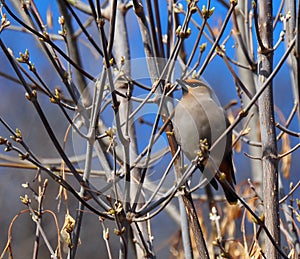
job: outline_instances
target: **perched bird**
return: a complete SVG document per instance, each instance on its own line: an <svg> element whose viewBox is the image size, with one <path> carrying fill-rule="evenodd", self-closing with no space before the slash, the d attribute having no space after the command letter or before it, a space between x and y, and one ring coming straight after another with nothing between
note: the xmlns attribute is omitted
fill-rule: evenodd
<svg viewBox="0 0 300 259"><path fill-rule="evenodd" d="M201 154L201 145L207 143L207 150L226 129L229 124L228 119L213 90L203 81L196 79L189 79L187 80L177 80L181 86L183 91L183 96L177 105L174 112L174 116L172 120L176 140L186 156L191 161ZM225 176L228 183L233 189L236 182L234 172L232 157L232 135L231 133L221 140L209 154L209 158L204 161L202 168L199 167L203 174L215 189L219 189L216 180L222 185L226 198L231 205L237 203L237 195L225 184L224 179L220 179L216 173L217 169L221 172L220 176Z"/></svg>

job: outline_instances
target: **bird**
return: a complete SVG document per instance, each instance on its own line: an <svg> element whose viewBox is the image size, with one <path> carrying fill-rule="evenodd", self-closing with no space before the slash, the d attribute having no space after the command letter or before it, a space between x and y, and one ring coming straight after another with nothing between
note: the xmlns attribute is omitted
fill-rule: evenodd
<svg viewBox="0 0 300 259"><path fill-rule="evenodd" d="M188 159L192 162L200 153L204 144L208 150L211 146L220 136L230 124L225 111L219 102L214 91L205 81L198 79L188 79L184 80L176 80L182 89L183 95L175 108L172 122L176 141L180 146L183 152ZM238 199L233 187L236 183L232 154L232 134L230 131L227 136L217 143L215 147L209 152L209 158L202 163L198 167L213 187L218 190L218 181L222 187L227 201L231 204L236 204ZM215 173L219 170L219 174ZM227 182L223 180L226 178Z"/></svg>

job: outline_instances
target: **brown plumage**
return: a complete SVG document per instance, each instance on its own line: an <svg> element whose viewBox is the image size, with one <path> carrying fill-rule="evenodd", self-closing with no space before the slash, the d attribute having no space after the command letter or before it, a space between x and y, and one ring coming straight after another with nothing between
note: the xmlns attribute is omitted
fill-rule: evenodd
<svg viewBox="0 0 300 259"><path fill-rule="evenodd" d="M205 82L195 79L189 79L184 81L178 80L183 89L183 97L176 107L173 119L175 137L178 143L189 160L193 160L197 155L200 149L200 140L206 139L209 148L225 130L228 127L229 123L224 110L218 101L213 90ZM226 198L230 204L235 204L237 201L237 196L226 184L223 179L215 176L216 168L225 175L228 183L234 190L235 178L232 157L232 136L230 132L227 137L222 139L210 153L211 158L206 161L203 170L201 170L215 189L219 188L215 179L220 183L224 191Z"/></svg>

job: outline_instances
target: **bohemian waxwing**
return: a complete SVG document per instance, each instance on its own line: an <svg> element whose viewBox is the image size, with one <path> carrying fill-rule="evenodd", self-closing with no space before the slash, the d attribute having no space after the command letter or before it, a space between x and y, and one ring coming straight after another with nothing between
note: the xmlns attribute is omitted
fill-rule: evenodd
<svg viewBox="0 0 300 259"><path fill-rule="evenodd" d="M224 131L228 127L229 123L228 119L213 90L207 84L200 80L196 79L189 79L187 80L177 80L181 86L183 91L183 96L176 107L174 112L173 123L175 138L186 156L190 160L194 160L199 155L200 147L200 140L206 142L209 148ZM216 190L218 187L216 180L220 183L224 191L226 198L231 205L237 203L237 195L224 183L224 179L219 179L215 173L218 168L222 175L225 176L229 185L234 189L235 179L232 157L232 135L230 132L223 140L219 142L209 154L209 158L204 161L203 166L200 170Z"/></svg>

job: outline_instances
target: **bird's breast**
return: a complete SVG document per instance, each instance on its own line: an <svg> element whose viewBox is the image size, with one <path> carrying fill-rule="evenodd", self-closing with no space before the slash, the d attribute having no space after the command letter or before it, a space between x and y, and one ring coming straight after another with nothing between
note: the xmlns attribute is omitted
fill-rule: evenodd
<svg viewBox="0 0 300 259"><path fill-rule="evenodd" d="M181 147L187 158L191 160L195 158L200 148L200 140L206 139L209 145L209 146L223 133L226 128L226 121L223 109L210 98L200 98L197 96L185 95L175 108L173 120L173 124L175 137L178 143ZM225 147L224 141L221 145Z"/></svg>

